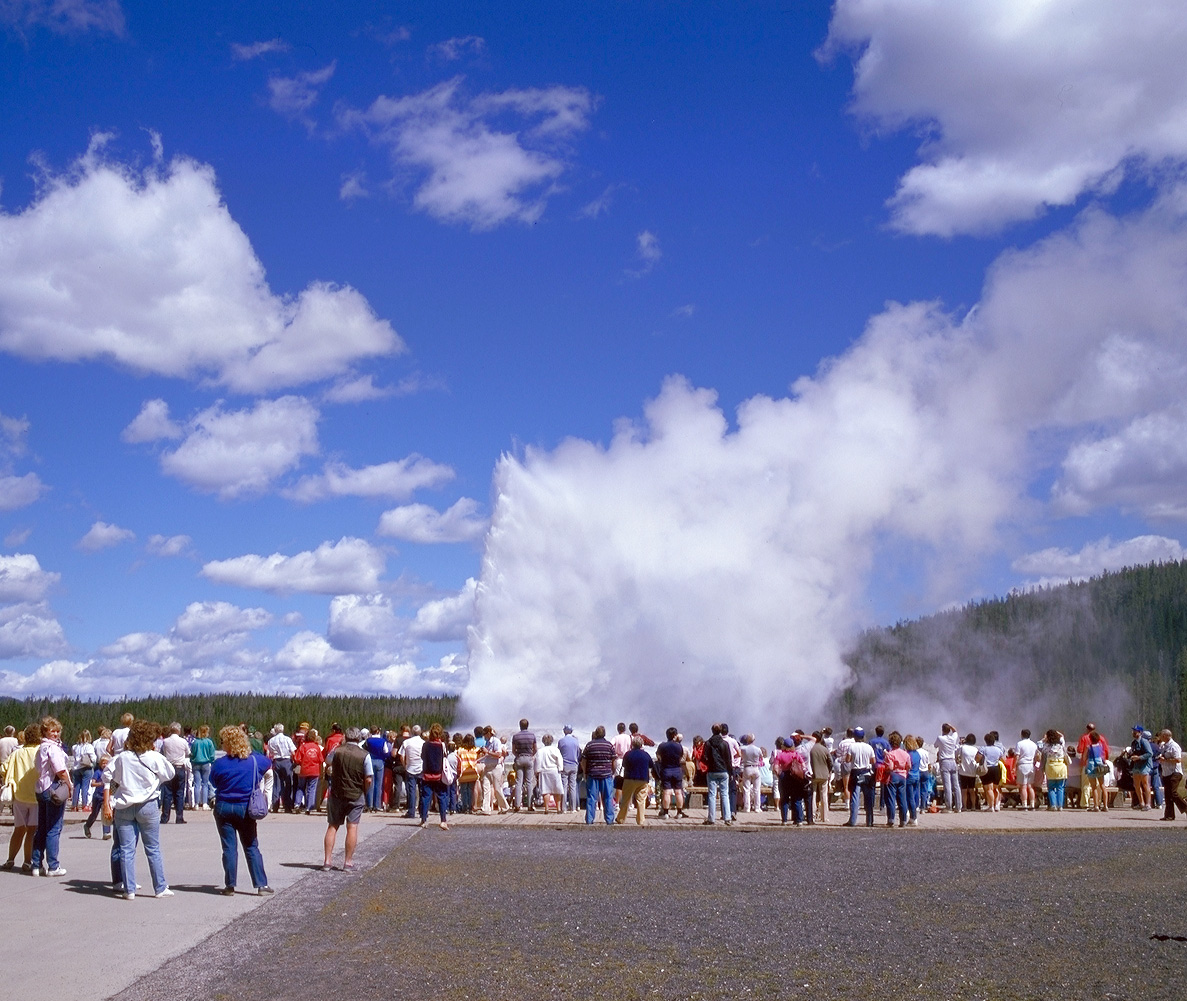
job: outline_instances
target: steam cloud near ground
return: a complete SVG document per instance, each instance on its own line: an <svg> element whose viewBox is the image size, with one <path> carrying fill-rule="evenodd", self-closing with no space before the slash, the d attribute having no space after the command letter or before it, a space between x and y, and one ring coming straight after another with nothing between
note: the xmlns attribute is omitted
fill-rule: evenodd
<svg viewBox="0 0 1187 1001"><path fill-rule="evenodd" d="M676 719L689 726L724 718L763 734L810 722L847 677L841 654L865 620L862 609L875 553L881 546L906 545L924 554L939 604L962 595L963 567L998 547L1002 530L1044 512L1082 512L1107 503L1154 515L1187 483L1187 456L1168 446L1159 464L1144 463L1154 432L1187 441L1187 415L1178 402L1187 386L1187 351L1181 325L1187 313L1187 237L1182 198L1174 191L1146 211L1119 219L1090 208L1072 226L1025 251L1008 252L990 269L979 307L959 318L934 303L892 304L872 319L858 343L779 399L757 396L741 404L732 427L710 391L671 377L637 422L622 423L607 447L579 439L501 459L495 474L495 500L470 638L470 682L463 696L462 715L505 722L523 714L587 724L634 718L654 726ZM1034 499L1027 490L1044 473L1055 478L1049 497Z"/></svg>

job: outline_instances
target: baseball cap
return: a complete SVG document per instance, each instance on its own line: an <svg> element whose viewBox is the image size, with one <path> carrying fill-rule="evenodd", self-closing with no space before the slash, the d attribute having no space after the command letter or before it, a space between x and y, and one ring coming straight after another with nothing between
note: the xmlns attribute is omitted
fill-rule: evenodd
<svg viewBox="0 0 1187 1001"><path fill-rule="evenodd" d="M857 737L863 737L865 732L863 727L854 727L854 735Z"/></svg>

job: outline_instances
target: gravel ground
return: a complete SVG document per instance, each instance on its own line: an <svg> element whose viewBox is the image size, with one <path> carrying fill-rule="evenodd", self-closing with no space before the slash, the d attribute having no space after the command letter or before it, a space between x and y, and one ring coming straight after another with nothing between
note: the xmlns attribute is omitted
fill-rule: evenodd
<svg viewBox="0 0 1187 1001"><path fill-rule="evenodd" d="M259 912L213 936L200 950L204 959L178 959L118 997L160 996L164 983L176 983L185 997L288 996L384 999L410 991L431 999L695 999L795 997L875 998L907 991L950 999L1184 998L1187 939L1185 831L1090 831L1011 834L873 830L852 832L608 829L600 824L591 829L485 828L443 832L431 827L400 844L372 869L357 877L315 874ZM260 934L268 918L284 919L279 931Z"/></svg>

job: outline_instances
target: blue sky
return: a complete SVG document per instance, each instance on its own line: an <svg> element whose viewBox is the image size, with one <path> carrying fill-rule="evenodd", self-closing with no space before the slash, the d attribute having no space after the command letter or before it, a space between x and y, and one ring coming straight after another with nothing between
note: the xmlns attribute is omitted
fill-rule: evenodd
<svg viewBox="0 0 1187 1001"><path fill-rule="evenodd" d="M210 4L186 9L113 0L0 2L0 539L0 692L96 694L209 689L463 691L473 712L517 715L527 688L555 715L647 696L637 679L656 665L684 664L690 679L756 674L764 684L791 676L788 699L819 698L844 678L839 656L856 629L1022 585L1182 554L1186 347L1183 332L1185 92L1178 66L1186 19L1157 4L1120 23L1109 4L844 0L830 4ZM742 684L738 712L766 704Z"/></svg>

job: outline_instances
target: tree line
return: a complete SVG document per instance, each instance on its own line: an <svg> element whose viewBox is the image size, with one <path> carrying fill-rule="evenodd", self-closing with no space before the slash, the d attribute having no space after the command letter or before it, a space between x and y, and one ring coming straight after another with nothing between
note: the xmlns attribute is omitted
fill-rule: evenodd
<svg viewBox="0 0 1187 1001"><path fill-rule="evenodd" d="M942 703L960 700L985 707L990 718L995 706L1028 720L1041 713L1045 725L1063 726L1076 733L1089 718L1117 734L1125 734L1137 719L1155 732L1165 725L1181 735L1187 722L1187 560L1127 568L1075 583L1018 592L884 628L870 629L860 636L846 658L852 681L834 702L846 719L875 708L884 692L894 689Z"/></svg>
<svg viewBox="0 0 1187 1001"><path fill-rule="evenodd" d="M210 725L215 732L222 726L247 722L252 730L266 732L276 723L283 723L290 734L304 721L325 737L334 721L349 726L396 728L417 723L426 727L435 722L451 727L459 698L451 695L414 697L398 696L341 696L238 693L203 694L158 696L101 701L76 698L0 698L0 726L11 724L19 728L44 716L53 716L63 722L63 741L70 744L83 728L97 736L99 725L114 729L125 712L166 725L175 721L188 726Z"/></svg>

